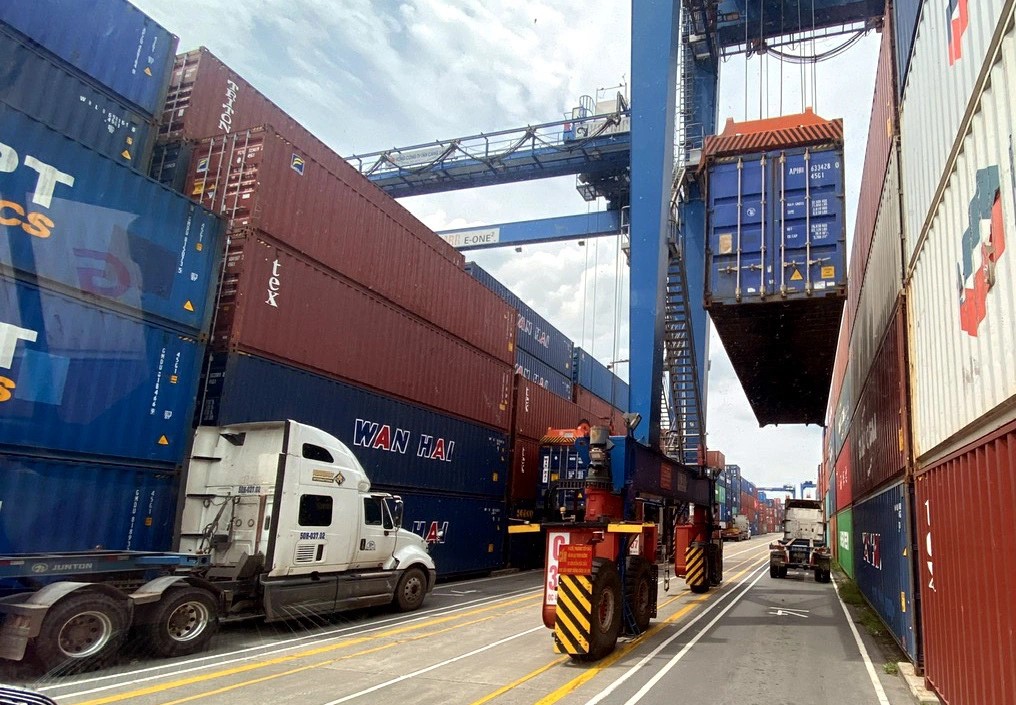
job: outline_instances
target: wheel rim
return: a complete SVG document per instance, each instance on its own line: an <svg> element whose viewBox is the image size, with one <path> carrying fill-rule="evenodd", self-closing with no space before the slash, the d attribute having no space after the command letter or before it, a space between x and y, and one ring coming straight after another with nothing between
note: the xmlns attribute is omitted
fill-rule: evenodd
<svg viewBox="0 0 1016 705"><path fill-rule="evenodd" d="M195 639L205 631L210 621L210 613L206 605L198 601L188 601L177 607L169 616L166 623L168 635L175 641L185 642Z"/></svg>
<svg viewBox="0 0 1016 705"><path fill-rule="evenodd" d="M422 580L415 574L408 577L403 588L403 597L409 602L416 602L420 597L422 593Z"/></svg>
<svg viewBox="0 0 1016 705"><path fill-rule="evenodd" d="M606 590L602 592L597 613L598 624L602 632L608 631L612 623L614 614L615 604L615 600L613 592Z"/></svg>
<svg viewBox="0 0 1016 705"><path fill-rule="evenodd" d="M66 621L60 630L58 638L58 645L62 654L68 658L79 659L90 657L101 651L109 642L113 635L113 626L112 621L108 615L100 611L86 611L78 614Z"/></svg>

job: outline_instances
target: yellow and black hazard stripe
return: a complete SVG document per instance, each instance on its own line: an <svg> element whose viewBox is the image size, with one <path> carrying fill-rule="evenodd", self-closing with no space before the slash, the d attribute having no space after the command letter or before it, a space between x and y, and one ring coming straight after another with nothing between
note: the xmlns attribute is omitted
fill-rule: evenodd
<svg viewBox="0 0 1016 705"><path fill-rule="evenodd" d="M686 550L686 569L685 578L686 584L690 587L694 587L705 584L707 579L705 554L704 547L700 545L689 545Z"/></svg>
<svg viewBox="0 0 1016 705"><path fill-rule="evenodd" d="M573 655L589 653L591 621L592 585L590 576L568 575L560 575L558 585L555 624L555 638L562 652Z"/></svg>

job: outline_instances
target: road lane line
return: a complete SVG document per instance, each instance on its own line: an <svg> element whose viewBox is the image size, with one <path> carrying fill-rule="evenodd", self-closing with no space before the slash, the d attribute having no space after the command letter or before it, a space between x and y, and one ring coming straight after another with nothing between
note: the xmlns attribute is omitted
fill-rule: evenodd
<svg viewBox="0 0 1016 705"><path fill-rule="evenodd" d="M510 691L552 668L569 660L570 656L562 656L538 668L476 701L469 705L482 705L505 693Z"/></svg>
<svg viewBox="0 0 1016 705"><path fill-rule="evenodd" d="M844 602L840 599L838 582L834 579L833 581L837 599L846 618L847 623L853 636L862 658L866 670L871 681L880 705L889 705L889 701L864 644L848 611Z"/></svg>

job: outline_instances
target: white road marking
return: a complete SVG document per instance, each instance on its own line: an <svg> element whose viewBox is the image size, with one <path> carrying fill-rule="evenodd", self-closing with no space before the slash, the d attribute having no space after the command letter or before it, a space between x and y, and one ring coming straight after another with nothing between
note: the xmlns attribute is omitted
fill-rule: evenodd
<svg viewBox="0 0 1016 705"><path fill-rule="evenodd" d="M678 631L667 639L651 652L644 657L610 685L588 701L585 705L595 705L603 700L615 691L619 686L652 661L659 653L707 614L724 601L726 594L707 607ZM730 605L731 606L745 594L764 575L762 571L750 586L734 598ZM731 594L751 579L752 575L748 576L741 580ZM759 571L768 567L768 559L766 563L758 565L754 570ZM707 631L716 620L714 619L703 631ZM729 605L717 618L721 617L729 608ZM696 638L696 642L702 632Z"/></svg>
<svg viewBox="0 0 1016 705"><path fill-rule="evenodd" d="M489 650L515 639L545 629L544 625L536 627L490 643L485 646L398 677L357 692L329 702L324 705L337 705L377 691L400 682L404 681Z"/></svg>
<svg viewBox="0 0 1016 705"><path fill-rule="evenodd" d="M772 608L767 614L774 616L793 616L807 619L809 615L805 614L810 610L803 610L783 608L778 608L774 610Z"/></svg>
<svg viewBox="0 0 1016 705"><path fill-rule="evenodd" d="M889 701L886 695L883 687L878 677L872 662L860 636L848 611L845 604L839 597L839 587L837 581L833 579L834 587L836 591L837 599L845 616L846 620L860 653L867 672L871 681L880 705L889 705Z"/></svg>
<svg viewBox="0 0 1016 705"><path fill-rule="evenodd" d="M466 591L451 590L450 594L459 596L476 593L479 591L477 590L464 590Z"/></svg>

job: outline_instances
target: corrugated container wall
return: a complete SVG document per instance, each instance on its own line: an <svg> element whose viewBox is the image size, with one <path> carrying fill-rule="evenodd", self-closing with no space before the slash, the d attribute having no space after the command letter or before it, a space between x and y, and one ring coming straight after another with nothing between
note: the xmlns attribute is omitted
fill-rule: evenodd
<svg viewBox="0 0 1016 705"><path fill-rule="evenodd" d="M591 354L581 348L575 347L573 355L573 363L572 378L579 385L616 407L621 408L627 405L628 399L628 385L622 381L608 368Z"/></svg>
<svg viewBox="0 0 1016 705"><path fill-rule="evenodd" d="M0 390L0 446L19 447L25 452L78 453L162 463L180 463L189 442L196 391L199 379L203 346L179 333L20 282L0 277L0 322L6 329L3 378Z"/></svg>
<svg viewBox="0 0 1016 705"><path fill-rule="evenodd" d="M213 341L217 350L227 348L258 354L335 377L499 429L508 429L511 417L512 367L393 305L356 284L295 253L259 232L234 233L227 259Z"/></svg>
<svg viewBox="0 0 1016 705"><path fill-rule="evenodd" d="M564 399L517 375L515 379L516 390L513 434L536 440L542 439L549 428L560 429L574 429L585 416L583 411L577 404Z"/></svg>
<svg viewBox="0 0 1016 705"><path fill-rule="evenodd" d="M541 472L539 458L541 444L536 440L517 437L515 441L512 457L512 469L509 487L509 498L513 503L523 500L530 501L535 501L541 478Z"/></svg>
<svg viewBox="0 0 1016 705"><path fill-rule="evenodd" d="M8 555L12 553L85 551L99 547L112 550L166 551L171 548L178 488L176 474L134 467L3 454L0 458L0 503L9 510L0 513L0 554Z"/></svg>
<svg viewBox="0 0 1016 705"><path fill-rule="evenodd" d="M141 171L147 171L156 132L155 122L71 70L43 50L29 43L20 35L6 29L0 24L0 64L4 69L0 74L0 101L20 111L69 137L102 154Z"/></svg>
<svg viewBox="0 0 1016 705"><path fill-rule="evenodd" d="M405 503L403 527L423 537L428 542L428 550L436 565L439 577L467 573L487 572L501 567L504 561L503 552L505 537L506 517L504 501L492 497L486 498L415 492L406 492L402 488L381 486L374 489L400 494Z"/></svg>
<svg viewBox="0 0 1016 705"><path fill-rule="evenodd" d="M899 92L902 96L905 87L915 34L922 7L924 0L892 0L891 4L893 12L893 28Z"/></svg>
<svg viewBox="0 0 1016 705"><path fill-rule="evenodd" d="M194 156L192 173L187 192L214 211L225 213L232 228L255 228L395 304L506 363L514 364L515 311L467 274L459 264L442 257L443 240L429 231L423 234L406 229L391 216L386 205L380 208L362 194L375 187L357 173L350 180L330 171L304 153L269 126L200 144ZM242 185L228 186L242 177Z"/></svg>
<svg viewBox="0 0 1016 705"><path fill-rule="evenodd" d="M906 381L907 371L905 354L906 328L903 302L900 301L892 324L882 340L854 415L852 439L852 497L861 497L904 474L909 464L910 430Z"/></svg>
<svg viewBox="0 0 1016 705"><path fill-rule="evenodd" d="M911 528L912 512L912 485L901 483L853 506L853 545L856 579L859 589L912 661L917 663L920 658L917 606L914 599L915 585L913 570L913 545Z"/></svg>
<svg viewBox="0 0 1016 705"><path fill-rule="evenodd" d="M573 384L571 378L557 371L521 348L516 348L515 371L523 377L565 399L572 400L573 396Z"/></svg>
<svg viewBox="0 0 1016 705"><path fill-rule="evenodd" d="M1016 123L1016 35L1010 15L1003 42L988 75L988 83L976 102L971 122L949 174L943 198L931 218L927 240L919 250L908 286L915 452L924 466L1012 418L1016 376L1016 255L1006 250L1016 239L1016 213L1013 128ZM974 3L970 3L971 22L969 32L977 38L983 30L975 30Z"/></svg>
<svg viewBox="0 0 1016 705"><path fill-rule="evenodd" d="M551 366L555 370L567 376L572 377L573 351L573 343L548 321L526 304L514 293L489 273L474 262L467 262L465 269L484 286L499 296L517 311L517 322L516 342L518 347Z"/></svg>
<svg viewBox="0 0 1016 705"><path fill-rule="evenodd" d="M911 261L931 216L939 190L950 177L953 148L963 137L965 116L972 100L976 101L979 77L1007 0L967 0L962 2L928 3L928 10L921 13L901 107L902 181L905 195L904 228L906 240L905 262ZM973 135L983 135L983 128L974 126Z"/></svg>
<svg viewBox="0 0 1016 705"><path fill-rule="evenodd" d="M583 417L591 425L605 425L609 427L611 435L625 435L625 428L623 413L620 409L610 406L607 402L580 386L575 386L575 402L583 413Z"/></svg>
<svg viewBox="0 0 1016 705"><path fill-rule="evenodd" d="M51 181L41 177L39 170L23 164L17 168L0 170L0 194L13 205L4 207L6 217L0 218L0 264L100 303L161 320L194 334L206 328L211 316L213 289L219 270L222 236L220 219L182 196L56 132L6 105L0 105L0 126L4 144L26 159L29 155L62 171Z"/></svg>
<svg viewBox="0 0 1016 705"><path fill-rule="evenodd" d="M853 498L852 489L852 475L853 459L852 436L856 433L856 429L851 429L835 462L836 500L836 511L850 507Z"/></svg>
<svg viewBox="0 0 1016 705"><path fill-rule="evenodd" d="M509 441L506 433L464 421L357 387L258 357L240 354L213 353L209 361L202 423L220 425L275 419L290 419L314 426L335 436L353 450L373 484L395 485L418 489L504 497L507 482Z"/></svg>
<svg viewBox="0 0 1016 705"><path fill-rule="evenodd" d="M974 705L1011 702L1016 689L1016 670L1012 667L1016 646L1016 603L1011 590L1016 581L1016 563L1010 556L1016 538L1012 516L1016 500L1016 424L1010 424L928 468L915 482L924 650L925 677L949 705ZM983 529L976 532L976 555L972 555L971 521Z"/></svg>
<svg viewBox="0 0 1016 705"><path fill-rule="evenodd" d="M855 576L853 548L853 519L852 509L848 508L836 514L837 560L843 570L852 580Z"/></svg>
<svg viewBox="0 0 1016 705"><path fill-rule="evenodd" d="M9 25L153 117L165 97L177 43L177 38L126 0L95 0L79 11L68 11L67 3L60 0L5 0L0 5L0 21Z"/></svg>
<svg viewBox="0 0 1016 705"><path fill-rule="evenodd" d="M844 386L848 384L847 374L849 362L849 339L851 331L851 320L848 315L848 311L844 311L844 315L841 319L836 350L832 381L827 406L826 418L825 422L828 433L825 446L827 450L830 468L835 461L843 442L843 434L849 423L846 407L849 403L844 395ZM840 416L844 417L841 422Z"/></svg>

